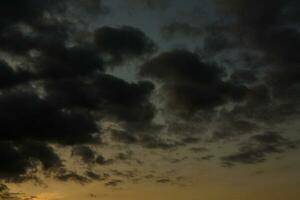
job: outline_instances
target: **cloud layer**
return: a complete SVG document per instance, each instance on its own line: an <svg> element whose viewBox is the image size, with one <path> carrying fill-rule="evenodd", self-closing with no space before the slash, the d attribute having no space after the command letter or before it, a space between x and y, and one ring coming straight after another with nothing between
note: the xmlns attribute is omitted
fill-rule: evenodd
<svg viewBox="0 0 300 200"><path fill-rule="evenodd" d="M128 25L102 24L101 18L114 12L103 1L87 0L47 0L42 2L37 0L5 0L0 2L0 155L1 159L0 174L0 199L18 199L17 195L10 192L5 183L21 183L29 180L39 182L42 176L65 182L72 181L84 184L94 181L105 181L106 186L115 187L127 180L136 181L141 175L136 171L123 171L110 169L114 164L131 162L142 167L144 161L134 157L136 149L149 150L158 150L158 155L174 151L183 152L187 150L195 154L208 153L201 156L200 161L208 161L218 157L222 166L233 166L239 164L258 164L277 154L297 148L299 140L294 136L290 137L289 131L296 132L292 127L286 127L299 120L300 74L298 53L300 49L299 20L299 3L294 0L270 0L260 1L214 0L217 21L208 20L206 25L183 21L186 17L162 25L161 32L162 38L151 38L140 28ZM172 1L143 1L127 0L128 5L146 12L169 12ZM209 146L220 142L233 147L234 153L222 155L223 152L210 152ZM121 70L129 70L133 64L136 70L134 74L135 80L125 80L115 74ZM184 37L196 44L175 48L166 45L174 41L174 45ZM157 183L171 183L174 177L157 177L151 174L146 179L155 178ZM113 152L119 150L118 154L107 156L97 151L99 147L107 147ZM183 158L169 158L165 161L175 164L191 158L187 155ZM82 164L80 170L69 168L68 163L75 160ZM109 174L99 172L98 168L104 166L109 168ZM88 27L86 23L97 21L97 27ZM61 149L66 150L69 154L65 161ZM144 29L149 29L148 25L144 25Z"/></svg>

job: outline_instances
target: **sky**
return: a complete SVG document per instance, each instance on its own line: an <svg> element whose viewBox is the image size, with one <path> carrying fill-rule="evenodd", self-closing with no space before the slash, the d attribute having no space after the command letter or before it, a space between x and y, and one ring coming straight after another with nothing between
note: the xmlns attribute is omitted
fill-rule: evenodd
<svg viewBox="0 0 300 200"><path fill-rule="evenodd" d="M0 0L0 200L184 200L298 200L300 195L300 148L300 56L300 2L295 0L66 0Z"/></svg>

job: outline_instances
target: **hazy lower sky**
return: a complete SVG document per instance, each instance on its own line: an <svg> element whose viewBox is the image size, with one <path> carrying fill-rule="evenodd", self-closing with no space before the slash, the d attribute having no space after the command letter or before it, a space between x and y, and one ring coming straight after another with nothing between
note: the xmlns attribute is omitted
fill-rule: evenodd
<svg viewBox="0 0 300 200"><path fill-rule="evenodd" d="M300 58L300 2L293 0L82 0L1 0L0 6L0 200L170 200L298 200L300 183L300 135Z"/></svg>

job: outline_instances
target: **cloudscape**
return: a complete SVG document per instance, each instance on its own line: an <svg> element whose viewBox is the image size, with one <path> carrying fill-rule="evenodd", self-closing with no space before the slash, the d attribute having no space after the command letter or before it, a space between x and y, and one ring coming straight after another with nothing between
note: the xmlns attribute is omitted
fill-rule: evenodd
<svg viewBox="0 0 300 200"><path fill-rule="evenodd" d="M155 200L298 200L300 183L300 135L300 2L295 0L66 0L0 0L0 200Z"/></svg>

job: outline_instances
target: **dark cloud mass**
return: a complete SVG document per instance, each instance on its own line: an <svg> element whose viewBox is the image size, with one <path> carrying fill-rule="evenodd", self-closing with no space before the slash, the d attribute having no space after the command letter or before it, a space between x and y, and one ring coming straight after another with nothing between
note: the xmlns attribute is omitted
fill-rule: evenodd
<svg viewBox="0 0 300 200"><path fill-rule="evenodd" d="M72 155L75 155L81 157L82 161L86 163L91 163L95 161L96 157L96 153L92 149L87 146L78 146L73 148Z"/></svg>
<svg viewBox="0 0 300 200"><path fill-rule="evenodd" d="M239 35L242 39L241 45L254 49L262 54L262 62L264 62L267 69L265 80L273 91L274 97L286 102L294 104L299 98L299 60L298 52L300 48L299 38L299 2L294 0L289 0L285 1L281 0L271 1L229 1L223 1L220 4L223 10L230 13L236 19L234 24L232 24L232 33Z"/></svg>
<svg viewBox="0 0 300 200"><path fill-rule="evenodd" d="M165 9L169 7L171 1L169 0L127 0L129 4L131 4L133 6L142 6L146 8L155 9Z"/></svg>
<svg viewBox="0 0 300 200"><path fill-rule="evenodd" d="M171 37L180 36L195 37L199 37L203 34L203 30L202 28L193 26L187 23L183 23L176 22L169 24L168 24L162 27L161 29L161 33L163 37L167 39L167 38Z"/></svg>
<svg viewBox="0 0 300 200"><path fill-rule="evenodd" d="M29 179L35 178L30 176L30 171L33 172L37 168L38 164L42 164L44 170L49 172L54 171L61 167L62 167L62 162L58 155L55 152L53 148L48 145L44 143L32 142L28 142L15 144L11 142L1 142L1 147L0 151L3 163L1 166L0 178L9 182L21 182Z"/></svg>
<svg viewBox="0 0 300 200"><path fill-rule="evenodd" d="M65 144L69 144L91 142L95 142L96 138L93 134L97 132L97 128L96 125L90 117L84 113L60 110L47 101L33 94L22 92L13 92L6 94L2 94L0 98L1 121L3 124L2 129L1 140L5 140L22 141L28 139Z"/></svg>
<svg viewBox="0 0 300 200"><path fill-rule="evenodd" d="M149 98L155 86L146 80L135 83L129 83L119 78L105 73L106 65L104 58L108 55L112 57L114 61L121 62L128 58L140 57L152 53L155 49L154 43L140 30L129 26L118 28L102 27L89 34L94 35L95 41L82 40L78 42L75 38L76 34L81 31L77 16L74 12L83 13L93 10L93 14L103 14L104 10L101 1L84 1L78 0L58 1L54 0L38 1L33 0L25 1L0 1L0 49L2 53L0 59L0 113L1 128L0 141L0 154L1 158L0 179L9 182L20 182L40 179L35 175L41 170L46 175L61 181L67 181L71 180L82 183L86 183L98 179L95 172L84 174L67 169L63 160L52 145L59 145L59 147L72 146L73 150L72 155L80 157L85 164L96 163L100 165L110 164L112 160L106 159L85 145L94 144L101 144L101 127L97 122L104 119L125 124L128 129L133 132L145 130L144 128L153 126L152 121L156 111Z"/></svg>
<svg viewBox="0 0 300 200"><path fill-rule="evenodd" d="M148 77L158 81L162 84L161 89L166 100L167 107L171 110L178 110L181 112L190 114L195 113L200 110L208 110L213 109L230 101L235 101L237 102L242 100L247 90L247 88L241 85L231 83L230 81L223 81L222 79L225 75L223 69L213 64L203 62L197 54L184 50L174 50L174 51L163 53L145 63L141 68L140 75L143 77Z"/></svg>
<svg viewBox="0 0 300 200"><path fill-rule="evenodd" d="M168 110L168 114L173 113L177 118L179 114L184 114L184 119L194 115L198 112L204 113L204 117L197 121L187 123L201 123L205 117L209 118L215 110L221 109L221 112L216 112L212 117L214 125L211 141L234 139L238 141L247 135L264 131L267 126L271 128L299 120L299 58L298 54L299 50L299 3L294 0L258 1L216 0L214 2L217 9L215 14L219 19L210 24L198 25L192 19L190 23L178 23L178 20L163 26L161 30L163 35L175 40L172 36L184 36L193 40L197 37L203 39L196 54L185 50L175 50L163 53L151 59L141 66L140 75L156 81L160 87L159 91L165 106ZM280 150L270 145L266 147L260 147L254 148L247 146L238 154L227 157L226 159L242 163L257 163L266 160L269 155ZM284 144L277 144L283 148L290 149ZM281 134L289 136L288 131ZM169 123L174 123L171 119Z"/></svg>
<svg viewBox="0 0 300 200"><path fill-rule="evenodd" d="M84 164L95 164L104 165L108 165L113 163L113 160L111 159L106 159L101 155L99 154L89 146L75 146L72 151L72 156L76 156L79 157ZM90 176L95 178L95 176L91 170L88 174Z"/></svg>
<svg viewBox="0 0 300 200"><path fill-rule="evenodd" d="M8 88L15 85L23 83L31 79L31 75L30 73L25 71L25 70L20 69L16 70L12 69L12 67L6 62L2 60L0 60L0 82L0 88L3 89Z"/></svg>
<svg viewBox="0 0 300 200"><path fill-rule="evenodd" d="M152 41L141 31L139 29L127 26L119 27L115 27L117 28L105 26L100 28L95 31L95 41L100 51L107 54L112 57L111 60L112 63L120 63L128 57L137 57L152 53L155 51L156 47Z"/></svg>
<svg viewBox="0 0 300 200"><path fill-rule="evenodd" d="M56 46L45 47L44 51L45 53L38 58L38 62L36 68L37 73L41 76L57 79L58 78L62 78L87 75L93 72L98 71L103 71L103 65L101 59L95 50L83 46L79 47L67 48L62 45L64 44L59 44Z"/></svg>
<svg viewBox="0 0 300 200"><path fill-rule="evenodd" d="M265 161L266 157L268 154L272 154L281 153L289 149L293 149L296 148L297 144L296 142L290 141L282 136L275 132L269 132L259 135L252 136L247 143L241 145L239 152L228 156L223 157L223 164L227 166L231 166L237 163L250 164L254 164L259 163Z"/></svg>
<svg viewBox="0 0 300 200"><path fill-rule="evenodd" d="M218 158L224 166L229 167L239 164L259 164L274 156L298 148L299 140L294 132L299 131L300 103L300 57L300 3L296 0L218 0L202 2L203 10L210 10L209 5L214 7L207 19L199 13L197 1L141 0L113 1L94 0L0 0L0 195L0 200L36 199L17 193L12 193L6 185L32 181L39 185L48 178L64 182L74 181L81 184L104 180L104 186L117 187L127 180L136 183L146 175L128 167L147 165L141 157L152 159L151 167L159 168L149 172L151 179L161 184L175 184L174 177L160 175L160 166L154 158L160 157L173 167L192 160L191 155L202 154L193 161L212 161ZM234 153L222 154L226 151L230 149ZM129 170L117 169L119 165ZM142 12L146 19L139 17ZM73 162L80 165L71 166Z"/></svg>

